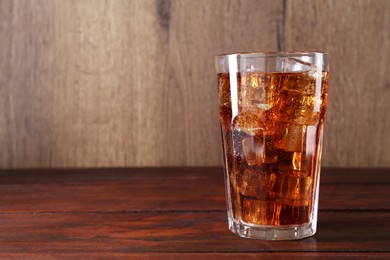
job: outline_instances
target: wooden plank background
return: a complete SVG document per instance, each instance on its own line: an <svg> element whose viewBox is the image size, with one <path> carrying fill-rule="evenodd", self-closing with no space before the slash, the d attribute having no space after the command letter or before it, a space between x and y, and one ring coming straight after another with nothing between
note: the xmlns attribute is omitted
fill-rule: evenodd
<svg viewBox="0 0 390 260"><path fill-rule="evenodd" d="M390 33L390 0L341 0L337 1L283 0L197 0L132 0L101 1L97 0L65 1L53 0L0 0L0 168L49 167L164 166L220 165L222 161L217 112L217 90L213 56L220 53L241 51L310 50L328 51L331 55L331 68L329 102L324 141L323 166L390 167L390 161L390 105Z"/></svg>

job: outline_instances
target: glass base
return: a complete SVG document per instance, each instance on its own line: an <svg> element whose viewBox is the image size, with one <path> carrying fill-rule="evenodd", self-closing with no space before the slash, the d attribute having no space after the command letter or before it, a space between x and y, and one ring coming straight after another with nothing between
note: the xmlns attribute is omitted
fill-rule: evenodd
<svg viewBox="0 0 390 260"><path fill-rule="evenodd" d="M234 233L241 237L246 238L265 240L295 240L304 238L312 236L316 233L316 221L301 225L278 226L260 225L251 224L243 223L238 223L233 220L229 218L228 221L229 229Z"/></svg>

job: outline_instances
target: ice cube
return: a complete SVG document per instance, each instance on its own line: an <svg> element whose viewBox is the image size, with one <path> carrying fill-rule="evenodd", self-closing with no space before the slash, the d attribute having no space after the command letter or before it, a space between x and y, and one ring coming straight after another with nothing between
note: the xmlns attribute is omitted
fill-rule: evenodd
<svg viewBox="0 0 390 260"><path fill-rule="evenodd" d="M276 74L271 74L251 72L246 73L241 73L240 96L242 110L245 111L256 109L267 110L271 108L277 104L278 95L277 91L280 83L280 76Z"/></svg>
<svg viewBox="0 0 390 260"><path fill-rule="evenodd" d="M313 125L318 123L320 115L320 106L316 105L316 102L320 102L321 100L313 95L308 95L293 91L282 90L280 93L280 102L279 109L278 113L280 121L289 122L299 124Z"/></svg>
<svg viewBox="0 0 390 260"><path fill-rule="evenodd" d="M251 112L242 112L235 117L233 121L233 130L235 131L239 131L249 135L253 136L257 133L262 133L263 129L264 129L264 125L260 117L257 115Z"/></svg>
<svg viewBox="0 0 390 260"><path fill-rule="evenodd" d="M285 151L294 152L300 152L304 151L306 143L306 125L302 125L287 123L279 122L276 124L274 137L275 147L279 148Z"/></svg>
<svg viewBox="0 0 390 260"><path fill-rule="evenodd" d="M264 129L263 133L266 135L273 135L275 130L275 124L278 118L279 114L279 110L278 106L275 106L261 114L261 121L262 121L264 125Z"/></svg>
<svg viewBox="0 0 390 260"><path fill-rule="evenodd" d="M274 149L273 137L265 135L255 135L257 136L245 138L242 143L245 159L248 165L252 166L257 165L259 166L264 163L272 163L277 161L277 155Z"/></svg>
<svg viewBox="0 0 390 260"><path fill-rule="evenodd" d="M293 73L289 75L286 75L281 83L281 88L286 90L295 91L305 94L315 95L316 91L316 79L312 77L309 76L308 73Z"/></svg>
<svg viewBox="0 0 390 260"><path fill-rule="evenodd" d="M316 68L315 65L311 64L311 63L300 60L296 58L283 58L281 61L281 68L282 72L304 72L309 71L314 69L312 68Z"/></svg>
<svg viewBox="0 0 390 260"><path fill-rule="evenodd" d="M239 187L240 193L244 196L257 198L258 194L261 189L262 182L261 181L261 177L260 173L259 173L254 170L248 167L245 171L237 176L237 182Z"/></svg>
<svg viewBox="0 0 390 260"><path fill-rule="evenodd" d="M279 150L278 153L278 172L284 173L288 173L292 174L296 176L306 176L309 174L308 170L308 163L309 163L311 159L311 155L309 156L304 153L305 152L288 152L283 150Z"/></svg>
<svg viewBox="0 0 390 260"><path fill-rule="evenodd" d="M277 178L276 174L272 172L271 173L258 171L248 167L245 171L237 175L237 184L239 188L241 194L246 197L251 197L259 200L263 200L270 199L274 197L274 186L276 182Z"/></svg>
<svg viewBox="0 0 390 260"><path fill-rule="evenodd" d="M245 67L245 71L248 72L255 71L255 66L252 64L250 64Z"/></svg>
<svg viewBox="0 0 390 260"><path fill-rule="evenodd" d="M264 152L264 144L262 138L259 138L255 136L256 137L251 137L245 138L242 142L243 151L245 156L245 159L248 165L251 166L262 163L262 160Z"/></svg>
<svg viewBox="0 0 390 260"><path fill-rule="evenodd" d="M248 166L245 160L245 159L242 142L244 139L249 137L251 136L242 131L235 129L233 129L232 134L232 150L233 154L232 163L232 168L238 171L242 171L246 169Z"/></svg>
<svg viewBox="0 0 390 260"><path fill-rule="evenodd" d="M282 72L292 72L285 75L282 80L281 84L283 89L289 90L298 91L302 93L314 95L316 91L317 67L312 64L298 59L292 58L286 58L282 60Z"/></svg>
<svg viewBox="0 0 390 260"><path fill-rule="evenodd" d="M308 206L312 198L312 177L309 176L305 177L297 177L290 174L278 174L277 179L275 186L275 195L276 201L282 204L292 206Z"/></svg>
<svg viewBox="0 0 390 260"><path fill-rule="evenodd" d="M272 225L276 223L274 223L275 207L276 203L267 201L261 201L248 198L243 198L242 201L242 220L248 223L258 224L265 225Z"/></svg>

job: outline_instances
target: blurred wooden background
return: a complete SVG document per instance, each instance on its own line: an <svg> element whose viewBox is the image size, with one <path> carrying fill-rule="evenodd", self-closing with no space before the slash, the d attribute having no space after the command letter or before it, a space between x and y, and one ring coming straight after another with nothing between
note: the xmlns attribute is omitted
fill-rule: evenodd
<svg viewBox="0 0 390 260"><path fill-rule="evenodd" d="M170 0L113 0L109 1L91 0L0 0L0 168L45 167L222 165L217 112L217 85L213 61L214 55L227 52L269 50L314 50L330 52L331 64L329 104L325 129L323 166L390 167L390 0L278 0Z"/></svg>

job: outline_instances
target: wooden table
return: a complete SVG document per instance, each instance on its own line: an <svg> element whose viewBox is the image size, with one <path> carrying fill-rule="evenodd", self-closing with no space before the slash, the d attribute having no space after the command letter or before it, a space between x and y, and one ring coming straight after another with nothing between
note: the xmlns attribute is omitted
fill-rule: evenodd
<svg viewBox="0 0 390 260"><path fill-rule="evenodd" d="M235 259L239 257L255 258L261 256L271 259L282 257L290 257L299 259L303 256L321 256L325 257L342 256L390 258L390 169L322 169L318 229L314 237L296 241L277 241L272 242L243 239L236 236L227 229L223 176L222 168L133 168L127 169L11 170L0 170L0 258L13 257L25 258L32 257L70 257L74 258L95 257L110 258L114 257L159 259L163 257L175 259L198 259L202 257L208 258Z"/></svg>

